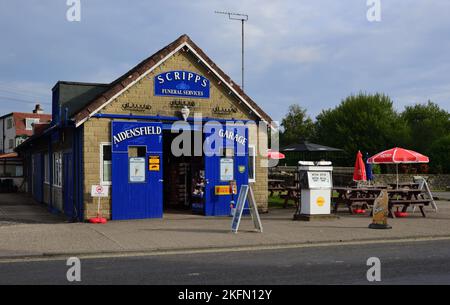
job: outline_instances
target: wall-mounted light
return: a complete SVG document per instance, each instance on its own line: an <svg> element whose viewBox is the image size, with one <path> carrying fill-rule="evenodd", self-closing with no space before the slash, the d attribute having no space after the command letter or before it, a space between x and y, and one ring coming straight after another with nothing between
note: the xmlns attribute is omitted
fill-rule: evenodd
<svg viewBox="0 0 450 305"><path fill-rule="evenodd" d="M187 121L188 118L190 113L190 110L185 104L181 110L181 114L185 122L186 121Z"/></svg>

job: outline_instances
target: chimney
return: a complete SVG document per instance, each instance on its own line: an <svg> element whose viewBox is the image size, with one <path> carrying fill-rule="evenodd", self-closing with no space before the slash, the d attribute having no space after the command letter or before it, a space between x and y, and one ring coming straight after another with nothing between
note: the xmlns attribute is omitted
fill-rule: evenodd
<svg viewBox="0 0 450 305"><path fill-rule="evenodd" d="M42 109L40 104L36 104L35 109L33 111L34 114L43 114L44 112L44 110Z"/></svg>

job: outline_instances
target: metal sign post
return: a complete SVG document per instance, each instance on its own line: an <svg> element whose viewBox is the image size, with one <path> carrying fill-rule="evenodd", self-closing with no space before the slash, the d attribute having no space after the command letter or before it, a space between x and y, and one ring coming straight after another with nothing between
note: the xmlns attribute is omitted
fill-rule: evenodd
<svg viewBox="0 0 450 305"><path fill-rule="evenodd" d="M242 185L240 189L239 196L237 202L236 210L233 217L232 224L232 232L237 234L239 227L240 223L246 200L249 199L249 205L252 218L256 231L262 233L263 231L262 225L258 211L256 203L252 189L249 185Z"/></svg>
<svg viewBox="0 0 450 305"><path fill-rule="evenodd" d="M101 198L104 197L108 197L109 192L109 188L108 186L96 185L92 185L91 190L91 195L94 199L96 197L98 198L98 202L97 217L95 217L88 220L92 223L106 223L106 219L101 216L101 210L100 212L101 202Z"/></svg>

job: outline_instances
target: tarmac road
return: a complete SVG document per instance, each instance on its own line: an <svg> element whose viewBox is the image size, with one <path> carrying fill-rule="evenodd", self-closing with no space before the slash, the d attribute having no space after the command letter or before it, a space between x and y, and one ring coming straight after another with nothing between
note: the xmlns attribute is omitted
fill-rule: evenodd
<svg viewBox="0 0 450 305"><path fill-rule="evenodd" d="M214 284L231 284L235 285L250 284L262 285L267 284L371 284L367 281L366 274L369 268L366 264L369 257L378 257L381 261L381 284L450 284L450 240L434 240L434 241L380 244L363 244L343 246L331 246L307 248L192 254L163 255L139 257L126 257L87 259L81 259L81 284L177 284L181 285ZM0 262L0 284L70 284L66 278L67 269L66 261L58 260L39 261Z"/></svg>

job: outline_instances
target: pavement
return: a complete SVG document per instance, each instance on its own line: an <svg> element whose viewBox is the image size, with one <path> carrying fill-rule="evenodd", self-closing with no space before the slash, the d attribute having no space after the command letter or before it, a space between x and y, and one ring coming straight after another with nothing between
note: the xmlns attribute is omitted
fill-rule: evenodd
<svg viewBox="0 0 450 305"><path fill-rule="evenodd" d="M433 196L436 200L443 201L450 201L450 192L433 192Z"/></svg>
<svg viewBox="0 0 450 305"><path fill-rule="evenodd" d="M0 260L40 257L64 257L70 255L87 256L91 255L138 254L191 251L226 251L236 249L291 247L302 245L371 242L377 242L437 238L450 238L450 201L437 201L439 209L437 214L429 208L427 212L428 218L422 218L418 211L406 218L388 220L393 230L371 230L367 228L372 220L366 215L350 215L343 209L338 220L307 223L292 220L294 209L273 209L267 214L261 215L264 233L256 233L253 229L253 223L249 217L242 219L239 234L230 233L231 217L208 217L186 214L166 213L163 219L157 219L126 221L111 221L104 225L97 225L85 223L68 223L60 216L49 214L45 206L36 204L25 194L0 194Z"/></svg>

